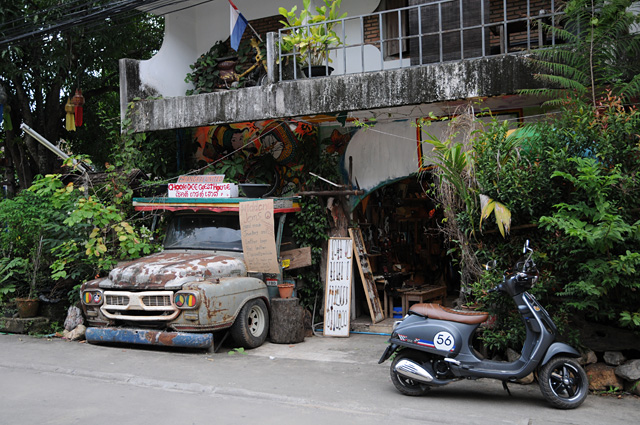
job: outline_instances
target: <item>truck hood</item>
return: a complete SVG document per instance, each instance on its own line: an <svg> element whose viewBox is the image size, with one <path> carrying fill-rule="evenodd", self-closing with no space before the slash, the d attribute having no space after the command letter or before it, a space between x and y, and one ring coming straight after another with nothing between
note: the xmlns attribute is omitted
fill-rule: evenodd
<svg viewBox="0 0 640 425"><path fill-rule="evenodd" d="M139 259L120 266L111 271L108 278L101 281L99 287L105 289L165 290L180 289L182 285L189 282L206 280L210 281L225 277L246 276L246 268L241 253L219 252L187 250L169 250Z"/></svg>

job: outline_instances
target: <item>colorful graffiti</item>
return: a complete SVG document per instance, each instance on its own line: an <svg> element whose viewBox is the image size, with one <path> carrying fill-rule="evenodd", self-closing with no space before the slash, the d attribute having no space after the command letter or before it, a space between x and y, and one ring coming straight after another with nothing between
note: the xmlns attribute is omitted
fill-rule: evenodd
<svg viewBox="0 0 640 425"><path fill-rule="evenodd" d="M294 120L269 120L265 121L232 124L227 124L197 128L194 138L195 146L195 161L201 165L215 163L241 156L246 166L246 174L252 174L257 165L270 168L277 173L277 193L286 192L286 188L295 185L293 171L300 169L303 150L316 144L317 136L317 127L307 123Z"/></svg>

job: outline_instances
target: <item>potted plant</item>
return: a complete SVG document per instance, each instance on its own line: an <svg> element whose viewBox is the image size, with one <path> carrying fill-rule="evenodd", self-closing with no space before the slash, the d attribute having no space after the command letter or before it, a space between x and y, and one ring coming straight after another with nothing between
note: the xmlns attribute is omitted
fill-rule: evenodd
<svg viewBox="0 0 640 425"><path fill-rule="evenodd" d="M27 263L26 259L19 257L14 258L4 257L0 261L0 305L3 304L6 298L16 291L16 286L15 281L18 276L26 273Z"/></svg>
<svg viewBox="0 0 640 425"><path fill-rule="evenodd" d="M26 298L16 298L15 302L19 317L24 318L28 318L37 316L39 305L39 299L35 297L36 293L36 278L39 267L43 240L43 236L40 236L39 242L34 255L30 280L29 283L29 291ZM24 266L23 270L26 271L28 264L27 260L21 257L22 263Z"/></svg>
<svg viewBox="0 0 640 425"><path fill-rule="evenodd" d="M311 0L303 0L303 10L297 15L297 5L290 10L280 7L279 12L286 20L280 21L286 28L290 29L287 35L283 36L280 41L282 52L293 52L296 62L301 65L304 72L312 76L325 75L328 69L330 74L333 69L327 65L332 61L328 54L329 46L340 46L342 42L333 29L338 20L346 17L347 12L338 17L338 11L342 0L323 0L324 5L316 8L316 15L309 10Z"/></svg>

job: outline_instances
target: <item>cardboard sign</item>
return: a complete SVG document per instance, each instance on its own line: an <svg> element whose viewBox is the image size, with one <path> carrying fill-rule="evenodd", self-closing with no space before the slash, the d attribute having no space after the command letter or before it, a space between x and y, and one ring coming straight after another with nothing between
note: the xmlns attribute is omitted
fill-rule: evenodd
<svg viewBox="0 0 640 425"><path fill-rule="evenodd" d="M287 268L290 270L305 267L312 265L311 250L310 246L281 252L282 264L283 268Z"/></svg>
<svg viewBox="0 0 640 425"><path fill-rule="evenodd" d="M168 198L230 198L238 196L238 187L236 184L228 183L182 183L172 183L168 184Z"/></svg>
<svg viewBox="0 0 640 425"><path fill-rule="evenodd" d="M281 271L278 263L274 229L274 208L272 199L265 200L242 202L239 206L239 212L241 231L241 236L245 261L248 271L277 274Z"/></svg>

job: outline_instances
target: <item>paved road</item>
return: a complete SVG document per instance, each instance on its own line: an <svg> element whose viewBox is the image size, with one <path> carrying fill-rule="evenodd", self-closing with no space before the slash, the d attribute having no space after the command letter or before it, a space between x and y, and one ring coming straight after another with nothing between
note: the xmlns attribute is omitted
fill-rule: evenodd
<svg viewBox="0 0 640 425"><path fill-rule="evenodd" d="M548 407L536 386L511 385L512 398L507 395L499 382L487 380L458 382L432 391L428 396L415 398L403 396L395 390L388 376L389 363L378 365L377 360L385 345L386 337L367 335L353 335L349 338L307 338L304 343L293 345L268 344L241 354L229 355L230 347L215 353L174 350L90 345L56 339L51 340L12 335L0 335L0 424L154 424L235 424L242 423L314 425L319 424L517 424L636 424L640 415L640 399L589 396L583 406L574 411L560 411Z"/></svg>

